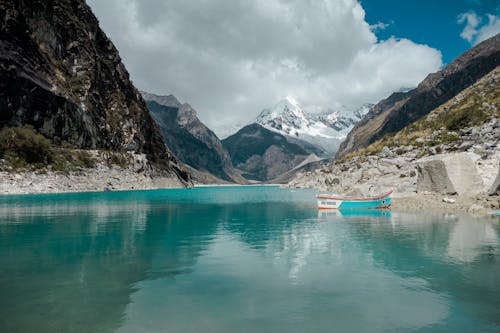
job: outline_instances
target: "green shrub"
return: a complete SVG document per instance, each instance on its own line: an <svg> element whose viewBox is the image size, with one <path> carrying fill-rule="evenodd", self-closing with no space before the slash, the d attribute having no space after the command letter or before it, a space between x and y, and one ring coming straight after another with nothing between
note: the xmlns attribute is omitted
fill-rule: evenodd
<svg viewBox="0 0 500 333"><path fill-rule="evenodd" d="M110 152L110 154L108 160L108 164L109 166L114 165L116 165L122 168L126 168L128 166L129 162L128 158L123 154L125 153L118 153Z"/></svg>
<svg viewBox="0 0 500 333"><path fill-rule="evenodd" d="M83 150L79 150L76 154L75 163L79 166L86 168L94 168L96 165L96 161L94 157L88 152Z"/></svg>
<svg viewBox="0 0 500 333"><path fill-rule="evenodd" d="M471 106L473 107L465 107L458 109L453 112L448 112L441 118L446 128L450 130L456 131L469 126L477 126L482 124L489 120L489 115L478 107Z"/></svg>
<svg viewBox="0 0 500 333"><path fill-rule="evenodd" d="M27 125L20 127L6 127L0 130L0 156L4 156L9 161L14 162L13 164L19 167L25 166L27 164L41 164L46 165L52 162L54 155L51 141L42 135L37 133L33 127Z"/></svg>

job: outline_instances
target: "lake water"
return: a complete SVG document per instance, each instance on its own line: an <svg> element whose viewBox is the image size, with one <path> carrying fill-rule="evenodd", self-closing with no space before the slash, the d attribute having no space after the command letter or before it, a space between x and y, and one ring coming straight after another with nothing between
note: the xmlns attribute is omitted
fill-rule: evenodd
<svg viewBox="0 0 500 333"><path fill-rule="evenodd" d="M500 332L500 219L496 217L478 219L465 215L439 214L404 214L385 211L349 214L319 214L315 207L314 192L307 190L292 190L269 187L223 187L148 191L16 196L0 196L0 332L333 332Z"/></svg>

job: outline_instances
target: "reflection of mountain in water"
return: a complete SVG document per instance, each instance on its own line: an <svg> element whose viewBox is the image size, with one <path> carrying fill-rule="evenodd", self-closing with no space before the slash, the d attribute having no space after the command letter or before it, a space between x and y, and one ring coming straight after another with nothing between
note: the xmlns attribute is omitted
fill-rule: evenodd
<svg viewBox="0 0 500 333"><path fill-rule="evenodd" d="M0 332L89 332L112 331L118 328L123 318L123 314L138 281L179 272L168 267L189 267L202 249L195 247L183 247L178 244L187 238L195 239L214 232L214 224L200 223L196 229L183 227L178 206L153 209L147 204L110 205L96 202L72 206L46 205L39 216L33 214L36 210L31 206L19 207L9 220L0 221L0 261L2 269L0 273L0 317L10 319L0 321ZM162 263L163 271L152 270L156 253L166 245L170 260ZM17 225L23 216L26 222L26 215L31 216L30 222ZM41 326L40 317L44 318Z"/></svg>
<svg viewBox="0 0 500 333"><path fill-rule="evenodd" d="M464 310L476 317L482 317L500 325L498 314L485 309L498 309L500 305L500 293L497 288L500 283L500 265L491 265L491 261L500 256L498 244L498 235L489 223L479 221L468 215L455 216L434 214L423 215L393 214L391 224L373 222L361 224L355 223L350 224L353 235L359 238L359 244L366 252L370 252L376 262L394 272L398 272L402 277L423 279L427 288L445 294L457 295L467 304ZM479 309L476 303L489 304ZM486 300L481 295L491 295Z"/></svg>

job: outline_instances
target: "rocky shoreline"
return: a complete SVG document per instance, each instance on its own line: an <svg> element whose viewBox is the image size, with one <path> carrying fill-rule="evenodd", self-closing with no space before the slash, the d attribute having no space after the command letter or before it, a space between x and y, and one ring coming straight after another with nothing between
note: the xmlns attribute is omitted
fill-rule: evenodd
<svg viewBox="0 0 500 333"><path fill-rule="evenodd" d="M56 172L50 171L45 173L29 172L12 173L6 172L0 172L0 194L30 194L53 193L80 192L91 192L109 190L140 190L166 188L179 188L186 187L175 177L153 177L144 173L139 173L129 170L114 168L98 168L83 171L71 172Z"/></svg>
<svg viewBox="0 0 500 333"><path fill-rule="evenodd" d="M366 156L357 156L344 161L333 162L313 171L299 172L293 180L282 186L292 188L312 188L323 191L365 196L377 194L390 189L394 190L392 208L396 211L430 211L465 212L481 214L500 209L500 199L497 193L490 193L493 187L498 187L498 173L500 161L500 147L490 146L480 155L474 152L472 146L468 151L431 154L435 149L425 148L426 156L420 157L424 150L410 147L400 147L396 149L384 149L379 154ZM107 163L98 151L91 151L98 162L93 168L82 168L71 171L38 170L24 171L0 171L0 194L29 194L131 190L141 190L165 188L181 188L187 186L174 177L163 177L155 174L149 166L146 157L141 154L132 154L126 167ZM465 169L453 176L453 166L462 166L472 164L472 170ZM446 186L440 184L441 179L447 179ZM469 179L475 179L476 183L469 183ZM437 185L441 186L436 190L431 187ZM427 184L424 180L435 179ZM425 172L436 173L431 176ZM447 167L446 160L451 161ZM427 170L428 164L433 167ZM463 171L467 172L464 177Z"/></svg>
<svg viewBox="0 0 500 333"><path fill-rule="evenodd" d="M187 186L174 175L165 175L155 171L149 163L145 154L130 153L123 153L126 160L122 165L110 163L105 153L96 150L87 152L93 159L94 167L80 167L73 170L56 171L50 168L37 169L11 170L3 165L0 172L0 194L32 194L78 192L90 192L110 190L139 190L165 188L181 188ZM2 166L2 160L0 160L0 166Z"/></svg>
<svg viewBox="0 0 500 333"><path fill-rule="evenodd" d="M420 139L422 146L413 146L385 147L378 153L354 156L348 159L334 161L313 171L300 172L285 186L295 188L313 188L317 190L351 195L368 196L378 194L388 190L394 190L393 209L418 211L424 209L459 211L478 213L500 209L499 187L500 149L498 142L500 135L500 121L495 118L482 126L463 129L454 143L425 146L426 140L432 141L433 137Z"/></svg>
<svg viewBox="0 0 500 333"><path fill-rule="evenodd" d="M144 173L138 173L132 170L127 170L116 168L102 168L68 173L50 171L45 173L27 172L16 173L0 172L0 195L25 194L38 194L82 192L97 192L105 190L119 191L128 190L145 190L167 188L181 188L185 187L176 178L160 177L153 177ZM395 211L414 212L423 211L466 212L476 214L483 214L500 209L500 201L498 196L490 196L485 193L473 196L447 195L443 194L407 192L395 191L391 209ZM325 187L319 186L318 191L326 191ZM296 187L306 187L304 186L292 186Z"/></svg>

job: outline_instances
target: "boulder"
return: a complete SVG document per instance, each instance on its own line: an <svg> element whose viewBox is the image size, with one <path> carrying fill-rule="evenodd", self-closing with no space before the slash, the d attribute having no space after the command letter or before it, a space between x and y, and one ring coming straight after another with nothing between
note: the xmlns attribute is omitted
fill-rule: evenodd
<svg viewBox="0 0 500 333"><path fill-rule="evenodd" d="M386 146L384 146L381 152L381 156L384 157L393 157L394 155L394 153Z"/></svg>
<svg viewBox="0 0 500 333"><path fill-rule="evenodd" d="M500 169L497 174L496 178L491 187L488 193L490 195L499 195L500 193Z"/></svg>
<svg viewBox="0 0 500 333"><path fill-rule="evenodd" d="M418 174L417 181L417 192L430 192L446 194L457 194L461 195L468 194L475 194L479 192L483 189L483 183L482 179L479 175L474 163L467 153L457 153L455 154L442 154L424 158L417 161L417 170Z"/></svg>

